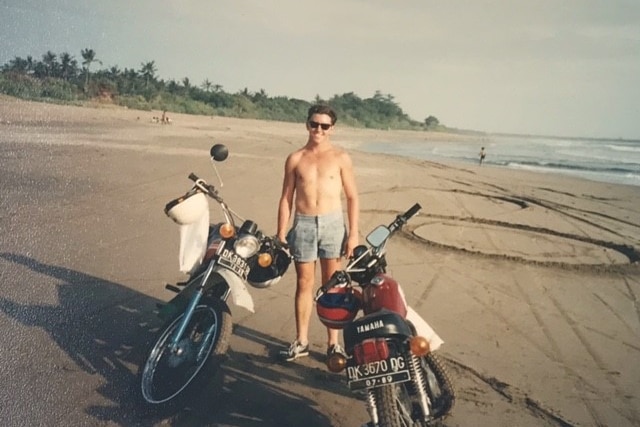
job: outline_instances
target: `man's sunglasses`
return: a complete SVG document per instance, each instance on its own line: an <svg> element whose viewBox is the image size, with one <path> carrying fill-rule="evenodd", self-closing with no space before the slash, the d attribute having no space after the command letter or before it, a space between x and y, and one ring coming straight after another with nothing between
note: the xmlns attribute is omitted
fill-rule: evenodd
<svg viewBox="0 0 640 427"><path fill-rule="evenodd" d="M319 127L326 131L327 130L332 126L332 124L324 123L320 123L313 121L309 121L308 123L311 129L316 129Z"/></svg>

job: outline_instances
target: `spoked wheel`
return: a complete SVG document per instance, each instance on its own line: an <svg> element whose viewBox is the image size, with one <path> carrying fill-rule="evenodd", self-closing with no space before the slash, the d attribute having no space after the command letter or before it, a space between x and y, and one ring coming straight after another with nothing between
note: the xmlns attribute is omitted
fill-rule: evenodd
<svg viewBox="0 0 640 427"><path fill-rule="evenodd" d="M232 328L231 316L226 302L216 299L206 299L198 306L176 346L171 343L182 322L183 314L168 322L160 333L147 358L140 368L140 377L142 398L146 406L159 411L177 408L188 399L192 392L204 385L206 381L212 379L220 364L222 357L227 351Z"/></svg>
<svg viewBox="0 0 640 427"><path fill-rule="evenodd" d="M426 357L422 358L424 370L426 374L427 390L432 408L432 418L439 419L451 412L455 402L455 392L448 372L440 358L435 353L431 352Z"/></svg>
<svg viewBox="0 0 640 427"><path fill-rule="evenodd" d="M412 399L406 387L408 382L377 387L373 391L376 403L379 421L379 426L392 427L413 427L423 425L412 420L413 404Z"/></svg>

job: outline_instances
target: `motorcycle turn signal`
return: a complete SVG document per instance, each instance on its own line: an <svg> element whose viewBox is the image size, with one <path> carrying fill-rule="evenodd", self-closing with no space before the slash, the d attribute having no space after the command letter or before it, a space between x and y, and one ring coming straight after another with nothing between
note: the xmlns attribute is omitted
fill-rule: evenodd
<svg viewBox="0 0 640 427"><path fill-rule="evenodd" d="M265 268L271 266L273 259L270 253L260 253L258 257L258 263L261 267Z"/></svg>
<svg viewBox="0 0 640 427"><path fill-rule="evenodd" d="M328 368L331 372L338 373L346 368L347 360L345 356L337 353L332 355L328 358L326 363Z"/></svg>
<svg viewBox="0 0 640 427"><path fill-rule="evenodd" d="M429 343L427 339L421 336L416 336L411 338L410 343L410 349L413 354L419 357L427 355L430 351L430 347Z"/></svg>
<svg viewBox="0 0 640 427"><path fill-rule="evenodd" d="M225 223L220 226L219 232L222 238L228 239L234 236L235 234L235 229L233 225L229 223Z"/></svg>

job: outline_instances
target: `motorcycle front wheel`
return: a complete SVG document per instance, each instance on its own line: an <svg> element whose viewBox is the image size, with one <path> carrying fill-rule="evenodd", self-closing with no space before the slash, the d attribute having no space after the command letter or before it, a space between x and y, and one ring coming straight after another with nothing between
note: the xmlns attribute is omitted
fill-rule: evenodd
<svg viewBox="0 0 640 427"><path fill-rule="evenodd" d="M231 315L227 305L223 300L205 298L196 308L177 346L171 346L171 342L184 317L184 312L168 322L161 330L139 371L142 400L146 407L155 411L166 412L180 408L192 395L214 377L228 348L232 329Z"/></svg>

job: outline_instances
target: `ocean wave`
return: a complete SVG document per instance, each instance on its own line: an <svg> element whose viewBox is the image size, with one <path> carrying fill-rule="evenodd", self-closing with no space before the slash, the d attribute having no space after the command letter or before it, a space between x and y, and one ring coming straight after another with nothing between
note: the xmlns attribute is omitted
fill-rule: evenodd
<svg viewBox="0 0 640 427"><path fill-rule="evenodd" d="M640 153L640 146L619 145L606 145L606 147L612 150L616 151L633 152Z"/></svg>
<svg viewBox="0 0 640 427"><path fill-rule="evenodd" d="M573 165L545 165L533 162L506 162L502 164L495 163L499 166L539 173L556 173L575 176L601 182L606 182L638 186L640 185L640 175L639 168L632 170L617 167L603 168L593 168L581 167Z"/></svg>
<svg viewBox="0 0 640 427"><path fill-rule="evenodd" d="M495 162L496 165L509 167L520 168L556 169L562 170L579 171L598 173L632 174L637 174L640 169L640 165L635 164L635 168L629 168L627 164L616 166L605 166L601 167L576 164L569 164L538 161L540 162L533 161L529 162L525 161L514 162L510 161L504 162Z"/></svg>

